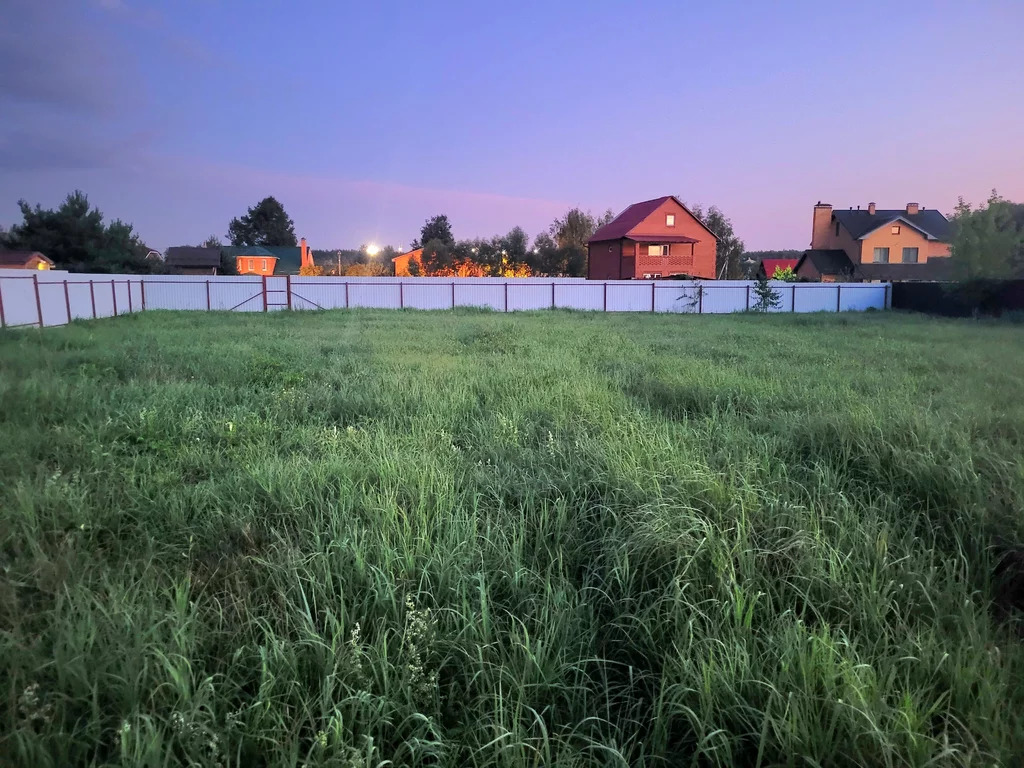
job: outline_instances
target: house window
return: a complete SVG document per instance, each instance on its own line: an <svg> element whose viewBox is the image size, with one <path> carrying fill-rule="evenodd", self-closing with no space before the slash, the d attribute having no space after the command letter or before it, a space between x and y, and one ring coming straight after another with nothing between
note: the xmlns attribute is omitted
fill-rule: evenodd
<svg viewBox="0 0 1024 768"><path fill-rule="evenodd" d="M254 271L254 259L250 258L248 261L248 270L250 271Z"/></svg>
<svg viewBox="0 0 1024 768"><path fill-rule="evenodd" d="M609 245L608 248L608 252L613 252L613 245Z"/></svg>
<svg viewBox="0 0 1024 768"><path fill-rule="evenodd" d="M268 260L264 259L261 262L261 271L266 273L267 269L267 261Z"/></svg>
<svg viewBox="0 0 1024 768"><path fill-rule="evenodd" d="M658 245L652 244L648 246L648 256L668 256L670 253L670 246L667 244Z"/></svg>
<svg viewBox="0 0 1024 768"><path fill-rule="evenodd" d="M918 263L919 248L915 247L904 247L902 250L902 263Z"/></svg>
<svg viewBox="0 0 1024 768"><path fill-rule="evenodd" d="M885 264L889 263L889 247L875 247L873 253L873 263L878 263Z"/></svg>
<svg viewBox="0 0 1024 768"><path fill-rule="evenodd" d="M675 227L675 214L666 214L666 227Z"/></svg>
<svg viewBox="0 0 1024 768"><path fill-rule="evenodd" d="M891 228L891 234L895 235L899 235L901 231L901 227L898 225L893 225Z"/></svg>

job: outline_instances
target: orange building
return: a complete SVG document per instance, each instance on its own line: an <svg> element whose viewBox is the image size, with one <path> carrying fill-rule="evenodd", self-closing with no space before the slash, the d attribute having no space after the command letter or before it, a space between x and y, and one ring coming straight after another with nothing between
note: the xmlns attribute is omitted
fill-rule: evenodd
<svg viewBox="0 0 1024 768"><path fill-rule="evenodd" d="M949 277L952 230L950 223L941 212L910 203L901 209L879 209L872 201L865 209L833 210L831 205L819 202L813 210L811 249L804 253L795 269L798 276L828 282L840 279L865 280L934 280Z"/></svg>
<svg viewBox="0 0 1024 768"><path fill-rule="evenodd" d="M715 279L717 237L674 196L666 196L631 205L610 222L597 230L588 242L588 279L648 279L683 276Z"/></svg>
<svg viewBox="0 0 1024 768"><path fill-rule="evenodd" d="M422 267L422 260L423 248L418 248L392 258L392 262L394 266L394 272L395 276L411 276L409 269L410 260Z"/></svg>
<svg viewBox="0 0 1024 768"><path fill-rule="evenodd" d="M0 269L23 269L46 270L52 269L55 265L53 261L40 252L34 251L10 251L0 250Z"/></svg>
<svg viewBox="0 0 1024 768"><path fill-rule="evenodd" d="M268 246L232 247L229 252L234 256L237 274L242 275L273 275L298 274L302 267L313 266L312 252L307 243L305 238L301 238L299 246Z"/></svg>

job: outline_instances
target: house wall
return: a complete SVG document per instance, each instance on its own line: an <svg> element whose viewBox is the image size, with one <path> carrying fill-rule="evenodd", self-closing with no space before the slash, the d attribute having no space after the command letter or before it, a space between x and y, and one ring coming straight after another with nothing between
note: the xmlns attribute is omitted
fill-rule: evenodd
<svg viewBox="0 0 1024 768"><path fill-rule="evenodd" d="M399 255L392 260L394 267L395 276L410 276L409 267L410 260L413 259L419 264L421 264L422 248Z"/></svg>
<svg viewBox="0 0 1024 768"><path fill-rule="evenodd" d="M811 262L810 259L804 259L803 263L799 265L796 271L798 277L810 280L820 280L821 276L819 272Z"/></svg>
<svg viewBox="0 0 1024 768"><path fill-rule="evenodd" d="M268 256L252 255L254 256L240 256L236 257L236 270L239 275L247 274L268 275L273 275L275 271L277 258ZM264 269L264 263L267 265Z"/></svg>
<svg viewBox="0 0 1024 768"><path fill-rule="evenodd" d="M625 254L625 241L619 240L608 240L588 244L588 279L603 280L626 278L633 276L624 272L620 276L620 270Z"/></svg>
<svg viewBox="0 0 1024 768"><path fill-rule="evenodd" d="M672 243L671 256L665 267L659 258L657 269L646 255L646 248L641 248L637 257L634 277L641 277L646 272L659 272L663 274L685 274L712 279L716 277L715 263L716 259L717 241L713 234L695 217L670 197L630 231L630 237L642 242L643 235L678 235L699 240L693 246L692 266L689 262L689 244ZM666 226L666 214L675 214L675 226Z"/></svg>
<svg viewBox="0 0 1024 768"><path fill-rule="evenodd" d="M926 263L929 258L941 258L950 256L949 244L929 240L917 230L904 223L898 223L900 234L896 235L891 233L891 225L886 225L859 241L860 251L848 252L852 261L863 263L873 263L873 252L875 247L890 247L889 263L902 263L902 248L907 247L915 247L919 249L918 259L920 264Z"/></svg>

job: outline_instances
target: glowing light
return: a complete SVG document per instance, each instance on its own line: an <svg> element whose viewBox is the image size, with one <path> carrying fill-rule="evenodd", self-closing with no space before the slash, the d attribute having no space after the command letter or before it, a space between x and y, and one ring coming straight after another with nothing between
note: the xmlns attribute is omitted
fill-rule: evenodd
<svg viewBox="0 0 1024 768"><path fill-rule="evenodd" d="M367 254L372 257L377 255L381 249L375 244L369 244L366 249Z"/></svg>

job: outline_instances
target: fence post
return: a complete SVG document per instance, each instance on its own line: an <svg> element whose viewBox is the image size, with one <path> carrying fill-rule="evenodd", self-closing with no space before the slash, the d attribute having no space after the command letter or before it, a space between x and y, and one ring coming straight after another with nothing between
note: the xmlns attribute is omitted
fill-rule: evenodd
<svg viewBox="0 0 1024 768"><path fill-rule="evenodd" d="M145 280L141 279L140 281L141 299L142 310L145 311L146 309Z"/></svg>
<svg viewBox="0 0 1024 768"><path fill-rule="evenodd" d="M556 308L555 295L555 284L552 280L551 287L551 308L554 309Z"/></svg>
<svg viewBox="0 0 1024 768"><path fill-rule="evenodd" d="M651 288L651 313L655 312L655 284L652 279Z"/></svg>
<svg viewBox="0 0 1024 768"><path fill-rule="evenodd" d="M508 283L506 277L506 281L504 284L504 312L507 313L508 311Z"/></svg>
<svg viewBox="0 0 1024 768"><path fill-rule="evenodd" d="M796 312L795 306L796 292L796 284L794 283L791 288L792 292L791 301L791 312Z"/></svg>
<svg viewBox="0 0 1024 768"><path fill-rule="evenodd" d="M112 296L113 310L113 314L115 317L118 316L117 307L117 302L115 280L111 279Z"/></svg>
<svg viewBox="0 0 1024 768"><path fill-rule="evenodd" d="M344 293L345 297L345 308L348 309L349 307L349 285L346 280L343 284L345 289Z"/></svg>
<svg viewBox="0 0 1024 768"><path fill-rule="evenodd" d="M404 309L404 282L399 279L400 299L400 309Z"/></svg>
<svg viewBox="0 0 1024 768"><path fill-rule="evenodd" d="M210 282L208 279L205 282L205 289L206 295L207 311L211 311L212 307Z"/></svg>
<svg viewBox="0 0 1024 768"><path fill-rule="evenodd" d="M133 313L134 311L133 304L131 283L130 279L125 281L128 295L129 313Z"/></svg>
<svg viewBox="0 0 1024 768"><path fill-rule="evenodd" d="M607 293L608 285L606 280L603 284L603 311L607 313Z"/></svg>
<svg viewBox="0 0 1024 768"><path fill-rule="evenodd" d="M268 311L267 288L267 280L266 276L262 276L262 287L263 309L264 313ZM209 283L207 280L207 287L209 291Z"/></svg>
<svg viewBox="0 0 1024 768"><path fill-rule="evenodd" d="M750 300L751 286L748 284L746 287L746 310L749 311L750 309Z"/></svg>
<svg viewBox="0 0 1024 768"><path fill-rule="evenodd" d="M840 283L837 287L837 300L836 311L837 313L841 312L841 296L842 284Z"/></svg>
<svg viewBox="0 0 1024 768"><path fill-rule="evenodd" d="M455 283L454 280L451 284L451 306L453 310L456 307L455 296Z"/></svg>
<svg viewBox="0 0 1024 768"><path fill-rule="evenodd" d="M289 273L286 277L287 303L287 309L290 310L292 309L292 301L291 280L291 276Z"/></svg>
<svg viewBox="0 0 1024 768"><path fill-rule="evenodd" d="M68 281L65 277L64 284L64 288L65 300L67 315L67 321L69 324L72 320L72 317L70 304L69 289Z"/></svg>
<svg viewBox="0 0 1024 768"><path fill-rule="evenodd" d="M2 292L3 282L4 281L0 280L0 329L5 328L6 324L5 314L3 302L3 294Z"/></svg>
<svg viewBox="0 0 1024 768"><path fill-rule="evenodd" d="M94 281L90 278L89 283L93 320L97 317L95 296L94 285Z"/></svg>
<svg viewBox="0 0 1024 768"><path fill-rule="evenodd" d="M41 304L39 289L38 278L37 274L33 274L33 280L35 297L37 305L37 315L39 327L43 328L43 322Z"/></svg>
<svg viewBox="0 0 1024 768"><path fill-rule="evenodd" d="M703 285L698 283L698 314L703 314Z"/></svg>

